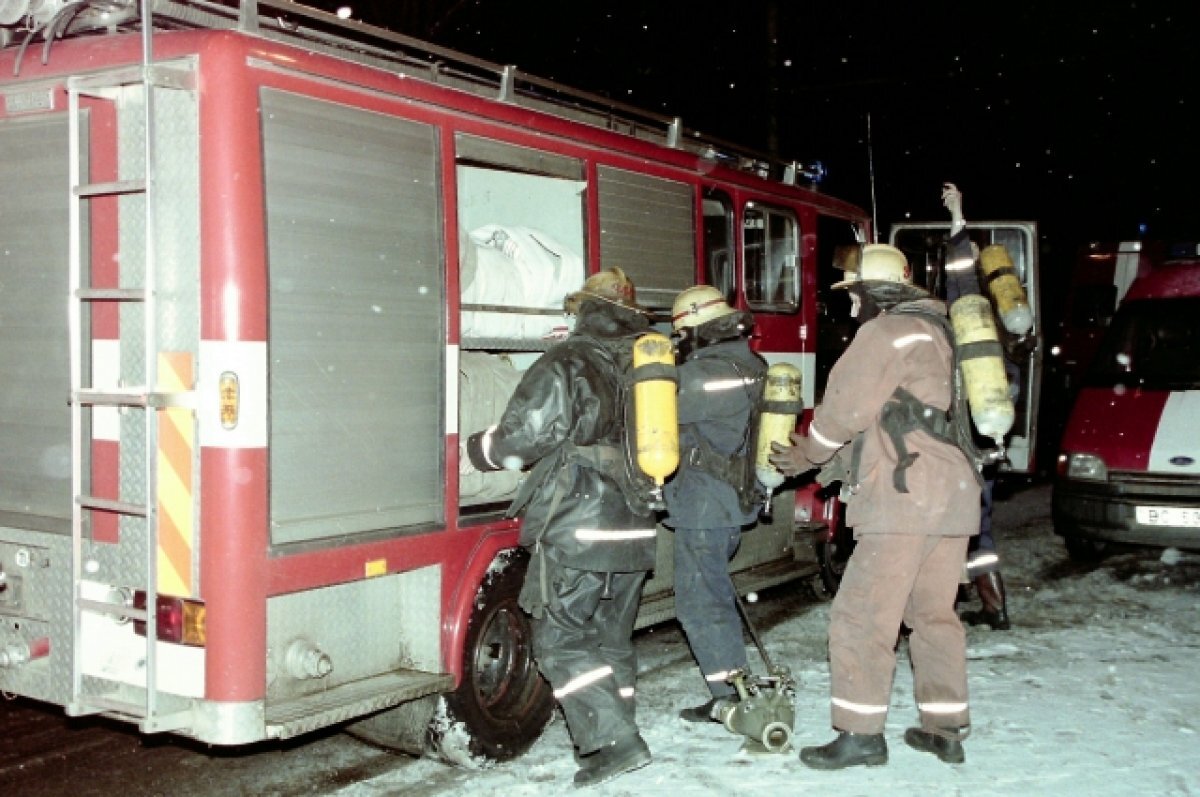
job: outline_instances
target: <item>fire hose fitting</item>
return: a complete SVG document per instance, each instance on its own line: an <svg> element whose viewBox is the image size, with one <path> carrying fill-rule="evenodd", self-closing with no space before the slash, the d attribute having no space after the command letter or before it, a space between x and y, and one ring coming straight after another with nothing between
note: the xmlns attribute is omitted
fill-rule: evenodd
<svg viewBox="0 0 1200 797"><path fill-rule="evenodd" d="M727 703L719 709L719 718L726 729L747 739L747 745L758 751L773 753L786 752L791 746L792 729L795 721L795 711L791 683L788 677L752 679L747 672L739 670L731 673L729 678L739 695L739 701Z"/></svg>
<svg viewBox="0 0 1200 797"><path fill-rule="evenodd" d="M329 675L333 669L332 661L330 657L312 642L302 639L297 639L290 644L285 654L285 666L288 674L297 679L308 679L323 678Z"/></svg>
<svg viewBox="0 0 1200 797"><path fill-rule="evenodd" d="M0 669L9 668L15 668L27 662L30 658L30 647L22 641L17 643L9 643L0 647Z"/></svg>

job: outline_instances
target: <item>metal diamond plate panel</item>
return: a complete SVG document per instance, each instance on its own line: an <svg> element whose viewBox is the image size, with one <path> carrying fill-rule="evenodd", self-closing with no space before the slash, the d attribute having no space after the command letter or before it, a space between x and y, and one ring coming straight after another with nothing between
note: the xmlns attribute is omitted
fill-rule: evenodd
<svg viewBox="0 0 1200 797"><path fill-rule="evenodd" d="M151 357L162 351L197 352L199 337L199 172L197 100L193 92L170 89L155 89L155 148L152 179L155 187L154 229L154 298L150 304L128 303L121 308L120 339L120 376L123 386L148 385L145 312L155 312ZM155 455L147 449L146 411L132 408L121 411L120 488L122 499L144 505L154 498L146 493ZM96 547L93 553L105 581L144 587L147 581L147 522L139 517L123 517L120 522L120 545ZM146 286L147 237L145 195L134 194L121 197L119 209L120 285L127 287ZM118 105L119 146L118 157L120 179L133 179L145 175L144 106L140 88L127 89ZM198 449L195 454L193 472L198 474ZM198 517L192 527L199 529Z"/></svg>
<svg viewBox="0 0 1200 797"><path fill-rule="evenodd" d="M13 668L0 668L0 691L19 694L61 705L70 700L72 665L72 634L71 539L63 535L0 527L0 567L7 576L10 585L0 596L0 644L16 643L36 647L40 640L49 640L49 655Z"/></svg>
<svg viewBox="0 0 1200 797"><path fill-rule="evenodd" d="M439 651L441 575L439 567L432 567L278 597L268 600L268 702L329 689L349 682L402 668L432 672L442 671ZM332 672L323 678L296 678L288 666L288 650L297 644L306 644L330 657Z"/></svg>

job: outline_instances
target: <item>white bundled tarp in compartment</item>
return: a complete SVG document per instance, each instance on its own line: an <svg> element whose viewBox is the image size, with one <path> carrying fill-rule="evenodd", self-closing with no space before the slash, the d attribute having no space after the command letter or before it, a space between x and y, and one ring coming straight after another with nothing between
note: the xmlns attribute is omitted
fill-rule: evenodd
<svg viewBox="0 0 1200 797"><path fill-rule="evenodd" d="M485 305L518 308L542 308L556 311L552 315L498 311L464 310L461 321L463 338L513 338L526 340L565 337L574 321L562 313L562 305L566 295L578 289L584 281L584 265L581 257L544 232L524 227L493 225L478 227L469 233L461 251L461 300L464 305Z"/></svg>
<svg viewBox="0 0 1200 797"><path fill-rule="evenodd" d="M507 357L471 351L462 351L459 360L460 389L459 418L461 439L465 441L470 435L483 430L498 422L522 375ZM512 499L524 473L515 471L501 470L488 472L473 471L465 474L460 473L459 493L461 505L474 505Z"/></svg>

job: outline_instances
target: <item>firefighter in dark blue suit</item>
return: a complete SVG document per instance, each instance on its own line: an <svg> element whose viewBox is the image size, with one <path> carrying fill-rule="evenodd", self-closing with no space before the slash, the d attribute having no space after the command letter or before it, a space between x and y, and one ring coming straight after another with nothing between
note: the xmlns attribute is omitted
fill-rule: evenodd
<svg viewBox="0 0 1200 797"><path fill-rule="evenodd" d="M732 670L745 668L747 659L737 598L727 565L739 547L743 528L756 522L759 506L743 507L737 486L746 469L737 466L739 455L754 457L750 424L764 388L767 365L747 344L753 317L729 306L718 289L700 284L683 291L673 303L672 319L680 360L677 370L679 381L680 467L665 489L668 513L664 523L674 530L674 580L676 612L708 688L710 700L679 712L682 719L695 722L718 721L723 702L736 699L735 689L727 679Z"/></svg>

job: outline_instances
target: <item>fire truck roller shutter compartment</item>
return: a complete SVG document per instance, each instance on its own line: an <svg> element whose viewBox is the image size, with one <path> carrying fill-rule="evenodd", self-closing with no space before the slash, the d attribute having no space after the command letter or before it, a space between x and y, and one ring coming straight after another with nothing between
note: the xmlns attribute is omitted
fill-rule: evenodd
<svg viewBox="0 0 1200 797"><path fill-rule="evenodd" d="M70 696L71 640L66 634L53 638L49 656L36 658L32 654L37 639L50 639L54 629L70 628L71 605L55 598L71 594L71 513L70 416L63 398L69 393L66 315L62 310L67 288L67 269L44 267L47 262L64 263L67 259L67 238L54 232L67 226L67 121L65 116L0 119L0 152L5 153L5 185L20 186L20 190L0 190L0 259L4 270L0 280L0 319L5 327L0 343L0 473L0 571L5 575L0 597L0 650L12 651L0 668L0 691L63 703Z"/></svg>
<svg viewBox="0 0 1200 797"><path fill-rule="evenodd" d="M442 380L425 376L445 373L444 284L440 239L441 219L435 134L429 126L272 90L263 90L262 99L270 283L271 531L274 545L441 523L444 485L438 469L428 465L442 459Z"/></svg>
<svg viewBox="0 0 1200 797"><path fill-rule="evenodd" d="M430 125L266 87L260 91L269 284L270 542L280 554L320 546L334 551L353 540L415 535L444 523L444 419L446 376L445 282L438 138ZM368 578L268 597L266 735L283 739L415 696L441 691L449 684L441 657L441 563L395 572L381 561L367 563ZM347 622L365 607L390 621L366 624Z"/></svg>
<svg viewBox="0 0 1200 797"><path fill-rule="evenodd" d="M585 280L584 196L586 191L583 164L577 159L460 133L455 139L460 272L459 277L462 309L460 334L464 348L530 350L538 347L537 342L563 339L573 327L574 319L563 312L563 300Z"/></svg>
<svg viewBox="0 0 1200 797"><path fill-rule="evenodd" d="M695 220L695 200L692 187L684 183L601 165L597 170L601 228L601 267L619 266L635 283L639 304L650 309L669 309L676 295L695 282L696 267Z"/></svg>

